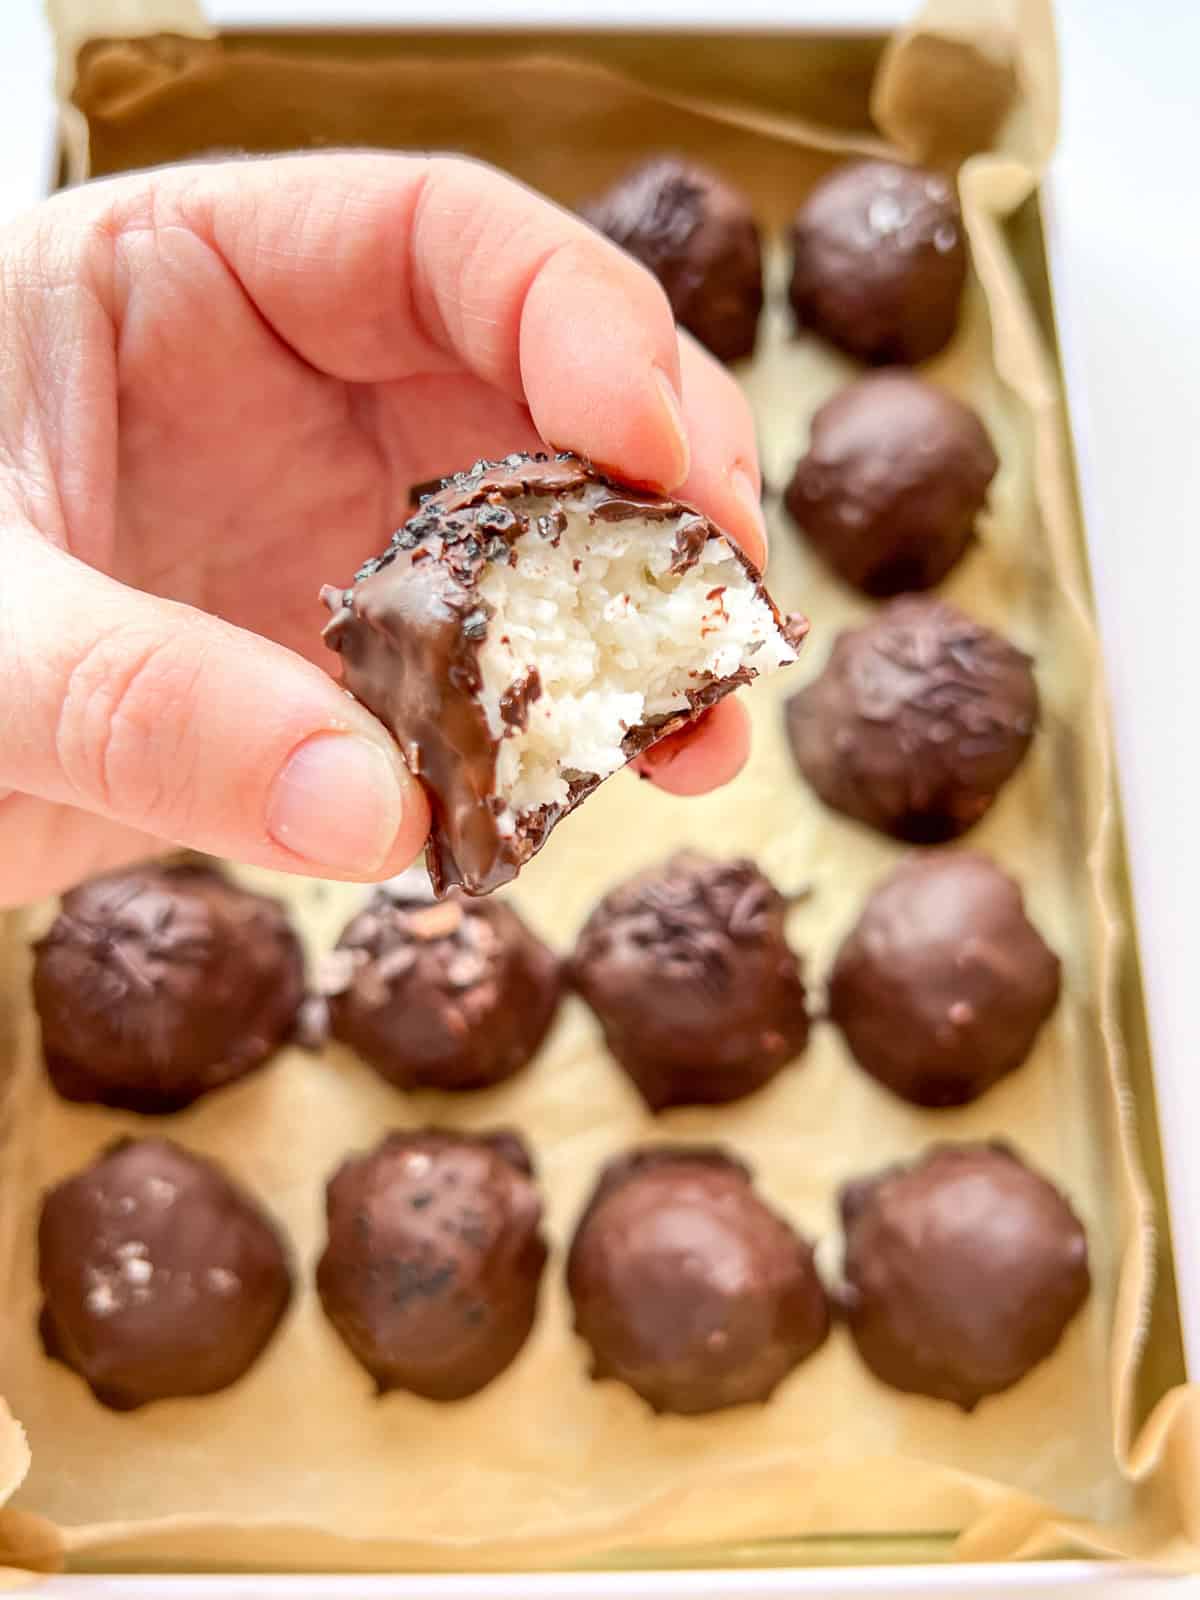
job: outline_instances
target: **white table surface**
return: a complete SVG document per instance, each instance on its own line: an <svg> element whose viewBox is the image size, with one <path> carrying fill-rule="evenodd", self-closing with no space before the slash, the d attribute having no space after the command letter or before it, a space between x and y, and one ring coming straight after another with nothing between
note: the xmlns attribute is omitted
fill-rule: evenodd
<svg viewBox="0 0 1200 1600"><path fill-rule="evenodd" d="M1169 1107L1163 1119L1180 1274L1200 1291L1200 1026L1191 1015L1192 994L1200 988L1200 804L1200 669L1187 644L1200 629L1200 516L1200 0L1057 0L1064 76L1064 122L1053 182L1056 301L1067 362L1093 569L1107 656L1161 1097ZM38 153L51 108L49 47L38 0L0 0L0 218L37 199L47 180ZM562 24L581 14L622 24L736 19L740 25L802 25L806 18L849 10L881 26L904 18L914 7L901 0L557 0L542 11ZM301 20L352 8L365 20L396 20L420 10L444 23L494 20L498 7L474 0L413 4L400 0L256 0L258 17ZM1200 1298L1197 1292L1187 1310L1190 1365L1200 1375ZM232 16L240 0L208 0L216 21Z"/></svg>

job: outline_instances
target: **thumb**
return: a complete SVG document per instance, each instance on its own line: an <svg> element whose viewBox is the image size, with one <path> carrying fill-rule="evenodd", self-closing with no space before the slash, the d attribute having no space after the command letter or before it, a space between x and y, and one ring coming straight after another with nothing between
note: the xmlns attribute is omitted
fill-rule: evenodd
<svg viewBox="0 0 1200 1600"><path fill-rule="evenodd" d="M426 800L382 726L321 671L281 647L194 609L125 588L29 533L19 532L0 537L0 680L0 791L8 788L82 808L171 842L273 868L333 877L381 879L402 870L420 850L430 823Z"/></svg>

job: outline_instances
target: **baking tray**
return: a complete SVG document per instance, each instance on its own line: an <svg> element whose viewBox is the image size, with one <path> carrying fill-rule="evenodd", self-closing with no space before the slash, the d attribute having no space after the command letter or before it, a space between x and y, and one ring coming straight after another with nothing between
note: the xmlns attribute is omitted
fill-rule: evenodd
<svg viewBox="0 0 1200 1600"><path fill-rule="evenodd" d="M835 1574L799 1570L728 1573L649 1574L627 1571L619 1575L524 1576L418 1579L363 1577L341 1580L240 1579L235 1585L219 1579L223 1595L318 1594L362 1593L411 1596L420 1593L470 1597L519 1591L533 1595L656 1595L762 1593L935 1592L943 1588L959 1593L984 1587L1034 1594L1077 1584L1089 1587L1113 1581L1112 1569L1090 1562L1030 1564L1021 1568L978 1566L939 1572L929 1567L860 1566L861 1561L904 1561L906 1551L873 1544L870 1548L814 1549L796 1557L855 1564ZM1019 219L1023 271L1036 300L1041 301L1051 333L1048 287L1044 273L1044 215L1035 203ZM869 17L839 18L837 29L815 17L814 34L840 33L850 46L844 58L847 70L862 72L877 52L879 42L868 30L881 19L878 7ZM649 38L642 29L631 35L580 32L577 43L583 50L597 50L619 65L629 56L667 43ZM1135 962L1127 962L1125 1020L1136 1065L1145 1069L1144 1028ZM1142 1112L1146 1164L1153 1182L1158 1183L1160 1166L1152 1107L1153 1087L1144 1069L1135 1089ZM54 1580L51 1592L101 1594L105 1592L136 1593L135 1580L84 1577ZM217 21L254 28L267 27L271 20L260 3L249 17L227 3L213 9ZM1179 1313L1170 1277L1163 1277L1154 1316L1169 1328ZM554 14L556 27L587 29L588 10L574 5ZM491 12L491 40L502 48L511 41L496 33L501 19L516 33L538 21L530 17L499 18ZM792 29L773 40L772 53L795 47L802 57L807 43L804 30ZM1167 1354L1161 1372L1147 1376L1151 1393L1178 1375L1176 1353ZM366 6L351 17L339 14L339 25L378 25L381 10ZM204 1592L210 1585L203 1579L170 1579L172 1590ZM768 27L773 20L760 9L746 20ZM166 1592L168 1579L147 1579L156 1594ZM473 25L479 16L468 8L461 20ZM1154 1342L1166 1350L1172 1342L1169 1335ZM754 58L753 50L738 57L743 66ZM777 71L786 76L786 60L780 60ZM777 19L782 8L767 6Z"/></svg>

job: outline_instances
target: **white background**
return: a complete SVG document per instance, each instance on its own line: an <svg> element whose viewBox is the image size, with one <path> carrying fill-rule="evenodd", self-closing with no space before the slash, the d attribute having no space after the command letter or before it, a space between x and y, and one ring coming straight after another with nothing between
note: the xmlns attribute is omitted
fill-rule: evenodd
<svg viewBox="0 0 1200 1600"><path fill-rule="evenodd" d="M1105 640L1152 1021L1181 1280L1186 1284L1190 1366L1200 1375L1200 861L1200 667L1192 650L1200 625L1200 0L1057 0L1064 83L1064 131L1052 178L1054 275L1097 596ZM686 21L791 27L835 18L886 27L913 11L904 0L543 0L426 0L354 0L208 0L214 22L254 13L259 20L310 21L353 10L364 20L395 22L423 14L439 23L498 23L509 9L549 20L652 24ZM47 180L52 70L39 0L0 0L0 219L38 198Z"/></svg>

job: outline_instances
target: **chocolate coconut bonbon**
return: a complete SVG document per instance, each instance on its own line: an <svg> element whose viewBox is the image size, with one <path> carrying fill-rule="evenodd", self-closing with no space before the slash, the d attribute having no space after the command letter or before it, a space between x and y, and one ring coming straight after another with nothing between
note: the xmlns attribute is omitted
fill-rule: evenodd
<svg viewBox="0 0 1200 1600"><path fill-rule="evenodd" d="M722 361L732 361L752 354L764 300L760 234L746 197L715 173L695 163L667 156L651 159L625 175L606 194L583 208L584 217L653 272L662 284L678 322Z"/></svg>
<svg viewBox="0 0 1200 1600"><path fill-rule="evenodd" d="M618 1380L634 1390L656 1411L690 1415L767 1400L784 1378L822 1343L829 1325L828 1304L807 1243L756 1194L748 1168L716 1147L648 1147L617 1158L606 1167L576 1229L566 1269L577 1331L591 1349L593 1378Z"/></svg>
<svg viewBox="0 0 1200 1600"><path fill-rule="evenodd" d="M327 1185L328 1241L317 1268L317 1286L324 1312L354 1357L383 1391L401 1389L443 1403L463 1399L489 1384L514 1361L532 1330L547 1249L541 1231L542 1209L526 1148L516 1134L469 1135L429 1129L391 1133L373 1150L345 1161Z"/></svg>
<svg viewBox="0 0 1200 1600"><path fill-rule="evenodd" d="M234 1185L217 1166L163 1139L118 1140L88 1167L57 1184L45 1197L38 1230L39 1279L43 1295L40 1329L46 1353L81 1374L104 1406L127 1411L163 1399L212 1394L241 1379L268 1344L287 1306L292 1288L287 1255L278 1232L253 1200Z"/></svg>
<svg viewBox="0 0 1200 1600"><path fill-rule="evenodd" d="M967 266L966 236L953 182L941 173L887 161L871 160L843 165L818 184L798 211L792 226L793 266L789 296L798 321L853 356L870 364L915 364L936 355L955 333Z"/></svg>
<svg viewBox="0 0 1200 1600"><path fill-rule="evenodd" d="M786 703L787 730L799 770L826 805L881 832L917 844L942 843L963 833L984 815L1025 757L1039 718L1038 693L1029 658L1000 635L934 597L915 595L889 601L868 624L839 633L822 673Z"/></svg>
<svg viewBox="0 0 1200 1600"><path fill-rule="evenodd" d="M381 1075L400 1088L476 1089L498 1084L524 1067L537 1052L554 1018L561 992L560 963L511 907L495 899L433 898L392 888L380 890L346 928L326 965L330 1025L333 1035L359 1052Z"/></svg>
<svg viewBox="0 0 1200 1600"><path fill-rule="evenodd" d="M840 1200L846 1237L842 1302L849 1329L865 1362L882 1382L900 1390L947 1401L969 1411L988 1396L1008 1389L1051 1354L1087 1298L1090 1287L1087 1239L1082 1225L1059 1190L1002 1144L937 1145L911 1166L898 1166L846 1186Z"/></svg>
<svg viewBox="0 0 1200 1600"><path fill-rule="evenodd" d="M859 919L841 945L828 983L828 1010L861 1067L900 1097L926 1108L959 1105L972 1101L1024 1062L1059 996L1060 963L1026 915L1019 885L984 855L968 850L945 850L910 858L871 893Z"/></svg>
<svg viewBox="0 0 1200 1600"><path fill-rule="evenodd" d="M149 1114L173 1112L262 1065L289 1035L304 993L302 950L280 902L246 890L209 866L145 866L98 877L68 892L49 933L36 945L33 987L47 1071L58 1092L66 1098Z"/></svg>
<svg viewBox="0 0 1200 1600"><path fill-rule="evenodd" d="M813 417L808 451L797 465L786 492L787 509L809 542L846 582L877 598L932 587L944 578L967 549L999 460L976 413L945 391L910 373L891 370L867 375L834 395Z"/></svg>
<svg viewBox="0 0 1200 1600"><path fill-rule="evenodd" d="M582 929L571 961L571 981L599 1019L608 1047L650 1107L731 1102L759 1089L805 1049L809 1025L801 964L785 938L787 901L749 860L721 861L682 851L661 866L642 873L615 888L599 902Z"/></svg>
<svg viewBox="0 0 1200 1600"><path fill-rule="evenodd" d="M683 727L738 686L794 661L806 626L798 619L781 619L751 562L710 521L685 504L619 485L568 453L556 457L512 455L499 463L478 463L424 502L380 557L364 565L351 589L322 591L331 616L325 642L341 655L344 684L389 727L431 797L433 823L427 860L436 892L456 884L475 895L507 883L542 846L555 825L605 779L660 738Z"/></svg>

